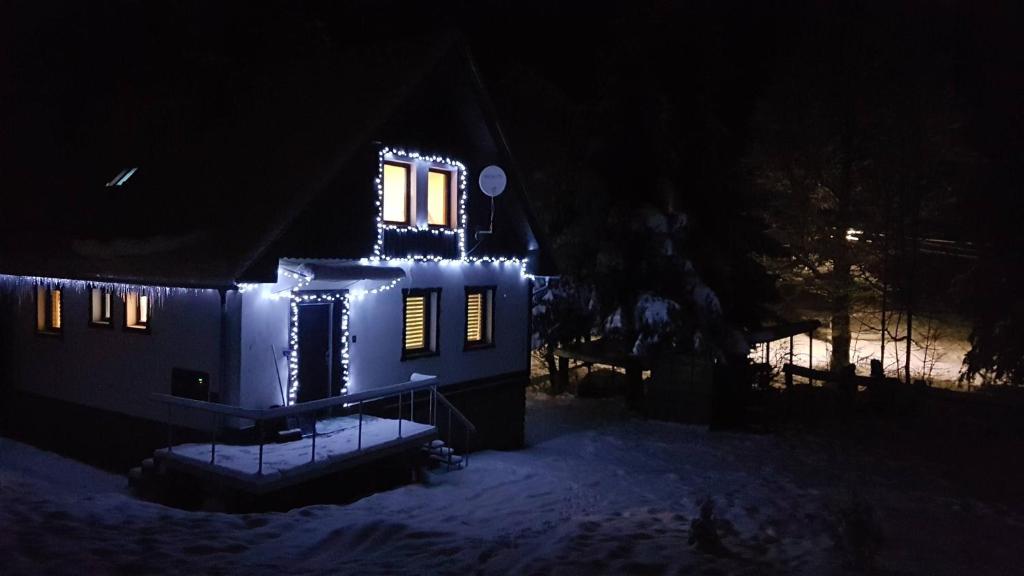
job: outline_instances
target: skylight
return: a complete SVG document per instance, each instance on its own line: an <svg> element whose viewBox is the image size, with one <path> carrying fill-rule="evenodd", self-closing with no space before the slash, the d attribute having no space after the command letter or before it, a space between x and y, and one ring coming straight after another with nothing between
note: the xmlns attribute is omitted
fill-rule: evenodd
<svg viewBox="0 0 1024 576"><path fill-rule="evenodd" d="M127 168L118 173L113 179L106 184L107 187L114 186L121 186L137 171L138 167L130 167L132 168Z"/></svg>

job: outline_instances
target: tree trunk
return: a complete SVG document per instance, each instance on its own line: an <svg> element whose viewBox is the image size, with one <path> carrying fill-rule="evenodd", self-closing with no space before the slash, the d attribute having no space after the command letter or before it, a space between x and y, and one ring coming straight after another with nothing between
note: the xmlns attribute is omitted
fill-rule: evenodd
<svg viewBox="0 0 1024 576"><path fill-rule="evenodd" d="M850 344L851 340L850 321L850 287L852 283L851 266L845 250L841 250L834 262L831 310L831 366L833 371L840 371L850 364Z"/></svg>
<svg viewBox="0 0 1024 576"><path fill-rule="evenodd" d="M544 355L549 374L549 386L548 390L549 394L556 395L562 393L560 379L555 359L554 350L553 346L548 346Z"/></svg>

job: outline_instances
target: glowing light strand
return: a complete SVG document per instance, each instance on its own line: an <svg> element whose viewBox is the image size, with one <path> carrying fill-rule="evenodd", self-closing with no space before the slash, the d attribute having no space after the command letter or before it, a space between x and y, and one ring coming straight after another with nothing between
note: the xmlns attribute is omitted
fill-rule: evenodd
<svg viewBox="0 0 1024 576"><path fill-rule="evenodd" d="M290 297L289 359L288 364L289 383L288 404L292 405L296 403L299 386L299 352L298 339L299 335L298 318L298 311L300 303L333 302L338 302L342 307L340 324L341 338L340 362L341 374L341 395L348 394L350 352L349 347L350 334L349 329L350 304L349 295L345 292L323 292L303 293L292 291Z"/></svg>
<svg viewBox="0 0 1024 576"><path fill-rule="evenodd" d="M378 172L375 182L377 193L376 205L378 214L376 219L377 229L377 238L373 251L374 257L383 258L383 241L384 231L415 232L428 232L434 235L457 236L458 246L458 253L460 258L465 257L466 199L467 173L465 165L460 161L437 155L424 155L417 152L408 152L402 149L383 147L378 153ZM387 158L394 158L434 164L440 164L456 171L459 183L458 198L459 209L457 229L421 227L413 225L400 225L385 223L383 216L383 203L384 197L383 174L385 162Z"/></svg>
<svg viewBox="0 0 1024 576"><path fill-rule="evenodd" d="M10 289L31 288L39 286L84 292L94 288L101 288L123 298L129 293L137 292L149 296L155 304L161 303L163 299L173 294L202 294L212 290L205 288L178 287L145 285L117 282L111 282L75 279L50 277L5 275L0 273L0 286Z"/></svg>

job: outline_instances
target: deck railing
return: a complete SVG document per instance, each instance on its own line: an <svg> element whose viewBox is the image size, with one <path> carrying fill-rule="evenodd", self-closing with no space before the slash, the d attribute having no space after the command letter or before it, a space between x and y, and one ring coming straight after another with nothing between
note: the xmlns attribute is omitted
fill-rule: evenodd
<svg viewBox="0 0 1024 576"><path fill-rule="evenodd" d="M459 410L441 393L434 388L430 398L431 404L431 425L436 426L437 402L448 411L447 426L447 434L444 441L448 444L449 449L446 453L445 458L448 469L451 470L455 465L453 458L454 439L452 426L456 419L463 428L465 444L462 456L464 466L468 467L469 456L472 451L472 442L477 433L477 429L469 419Z"/></svg>
<svg viewBox="0 0 1024 576"><path fill-rule="evenodd" d="M359 418L357 442L357 451L362 451L363 403L380 401L397 397L398 410L397 437L402 438L403 400L408 393L409 419L414 422L416 393L428 393L428 424L436 427L438 402L448 411L448 442L450 442L453 417L459 419L466 429L467 447L475 428L437 389L438 377L414 374L409 381L383 388L296 404L284 407L261 409L246 408L162 394L152 394L155 400L168 405L168 452L173 452L173 410L178 409L209 414L213 419L211 443L210 465L216 465L217 431L224 417L241 418L255 422L259 444L257 474L262 474L264 441L263 428L267 422L284 418L314 414L312 428L310 461L314 463L316 456L316 412L340 406L357 410Z"/></svg>

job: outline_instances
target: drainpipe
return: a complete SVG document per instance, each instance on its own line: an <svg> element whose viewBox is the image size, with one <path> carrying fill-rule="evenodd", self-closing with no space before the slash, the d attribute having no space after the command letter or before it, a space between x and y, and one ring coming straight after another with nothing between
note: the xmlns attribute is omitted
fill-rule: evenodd
<svg viewBox="0 0 1024 576"><path fill-rule="evenodd" d="M218 370L219 376L217 381L218 397L219 401L224 401L223 394L226 390L226 379L228 372L228 348L227 343L228 321L226 301L227 290L223 288L218 288L220 311L219 334L219 355ZM212 401L213 388L208 391L208 401Z"/></svg>

